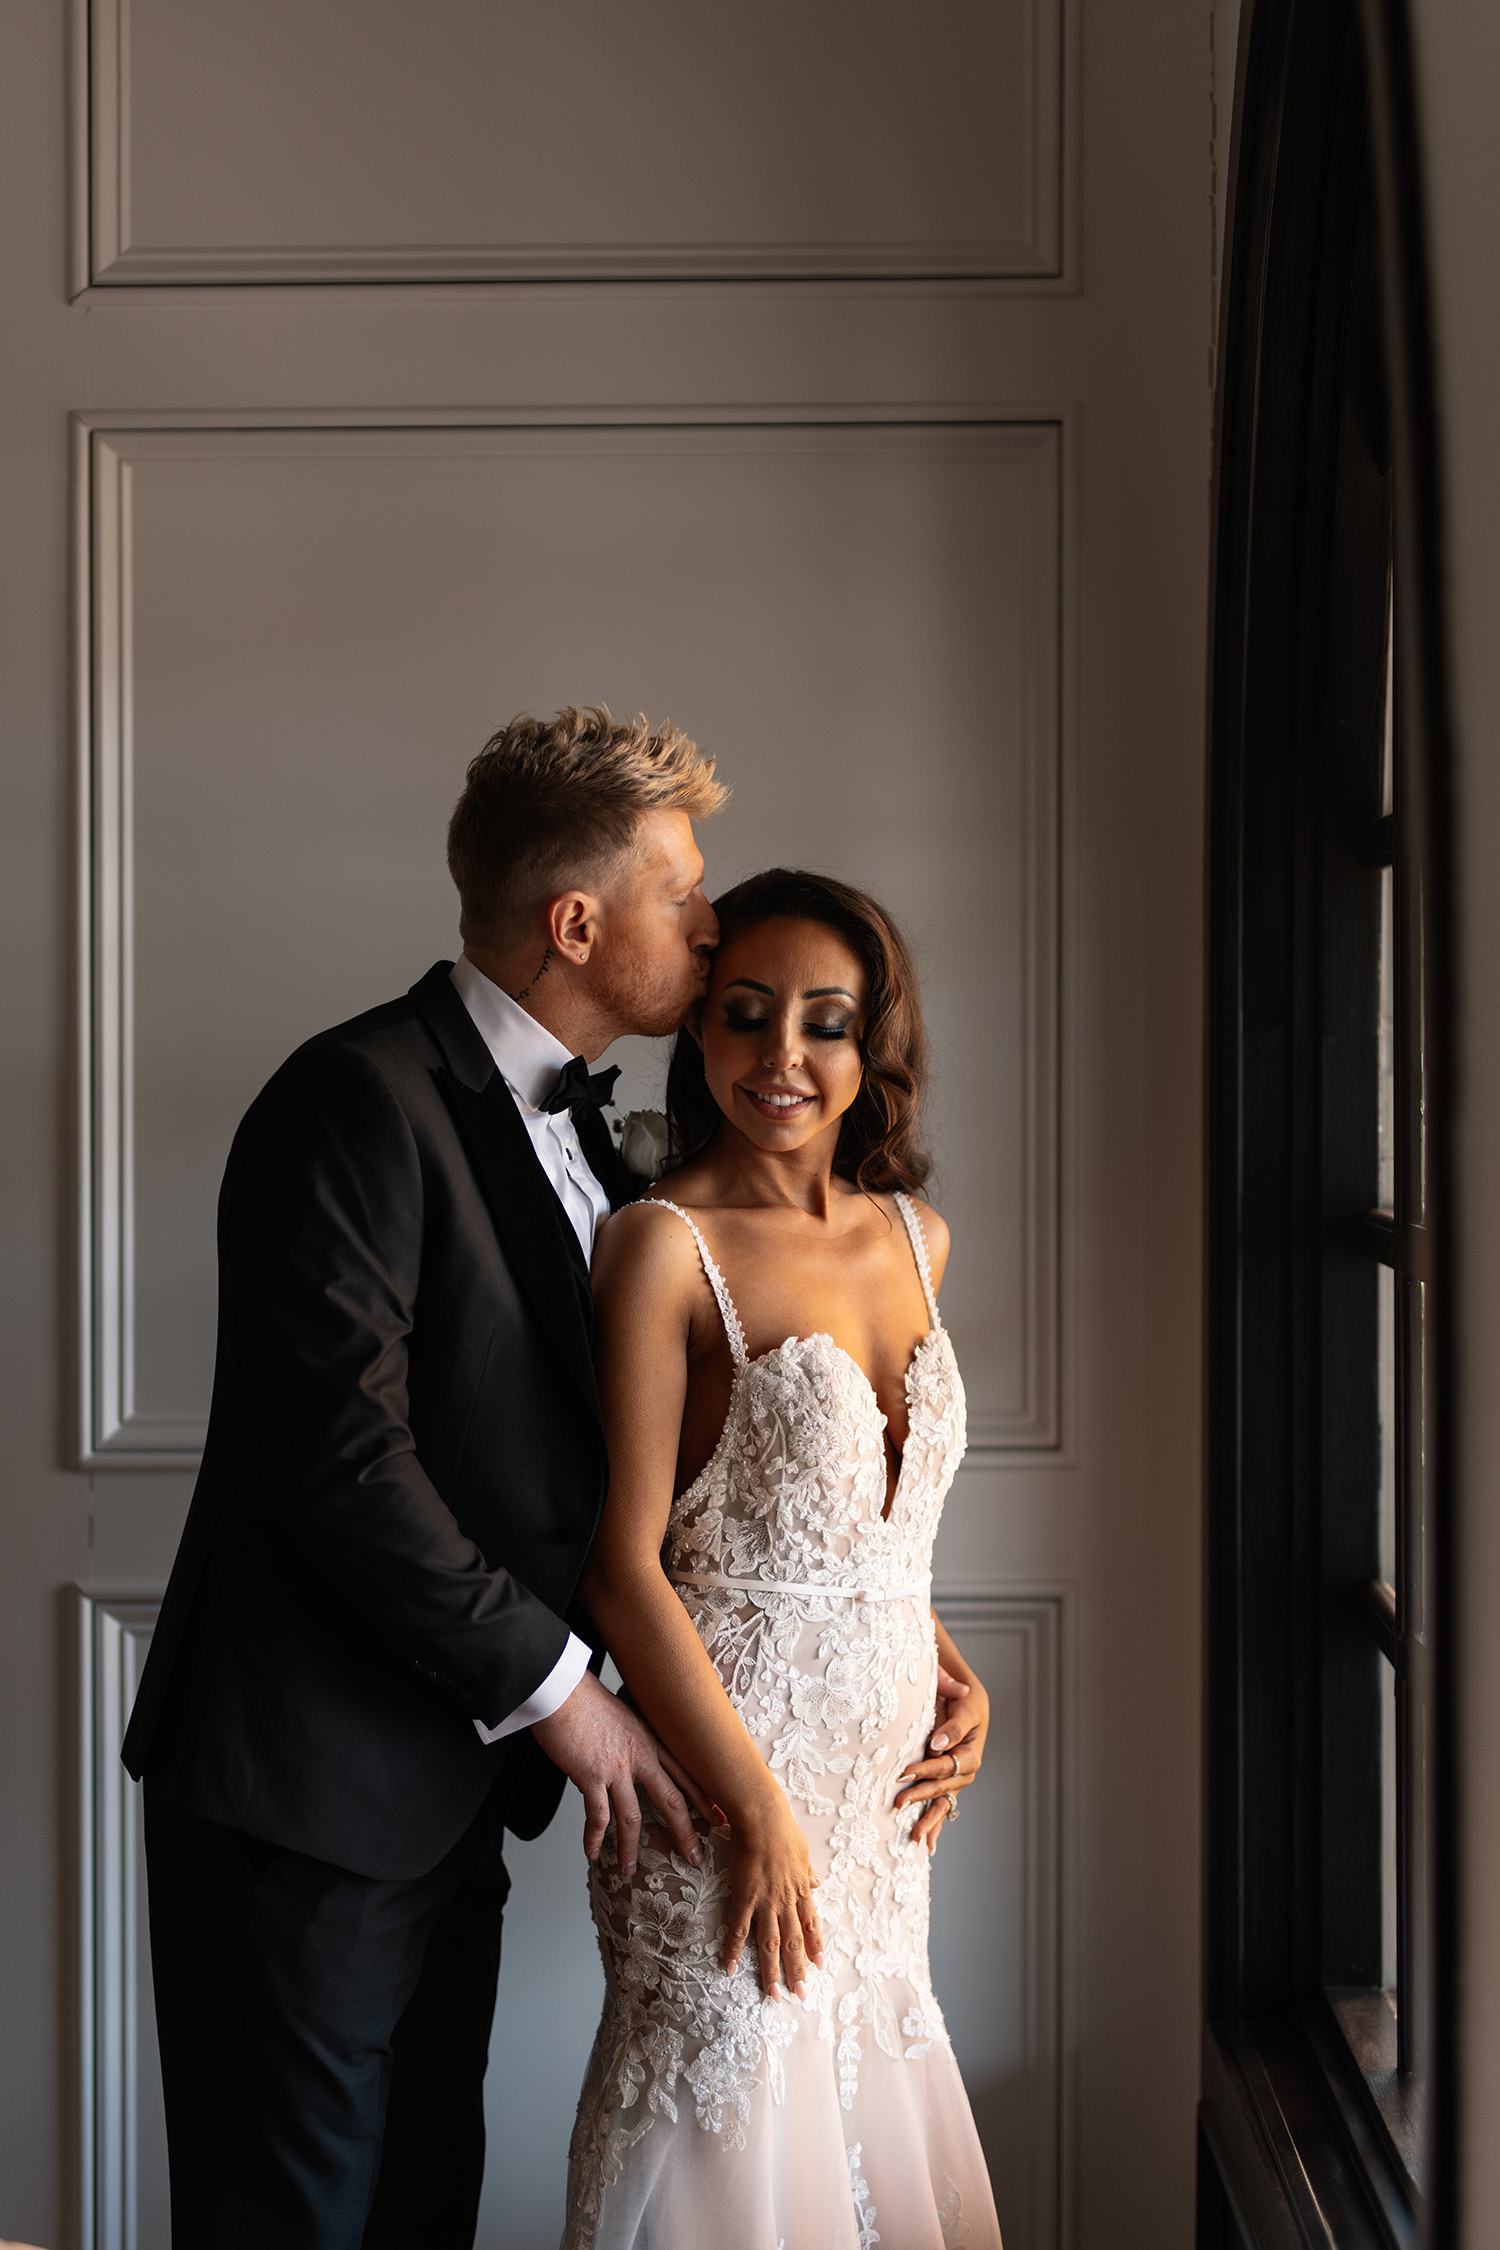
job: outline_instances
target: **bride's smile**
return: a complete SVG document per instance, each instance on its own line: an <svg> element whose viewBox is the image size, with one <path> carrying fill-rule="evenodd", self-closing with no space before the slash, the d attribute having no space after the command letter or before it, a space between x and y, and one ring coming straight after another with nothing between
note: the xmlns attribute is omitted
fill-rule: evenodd
<svg viewBox="0 0 1500 2250"><path fill-rule="evenodd" d="M814 1094L773 1088L765 1089L742 1087L741 1091L756 1110L766 1114L776 1123L791 1123L794 1111L800 1118L816 1098Z"/></svg>

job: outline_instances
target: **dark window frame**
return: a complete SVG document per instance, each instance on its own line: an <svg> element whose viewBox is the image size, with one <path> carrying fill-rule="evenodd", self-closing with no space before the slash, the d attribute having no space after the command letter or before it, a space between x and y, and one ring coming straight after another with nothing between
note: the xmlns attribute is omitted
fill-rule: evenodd
<svg viewBox="0 0 1500 2250"><path fill-rule="evenodd" d="M1209 867L1207 1757L1205 2025L1199 2212L1199 2250L1231 2245L1439 2246L1454 2240L1454 1960L1448 1151L1452 939L1435 439L1408 30L1402 0L1253 0L1242 23L1216 442ZM1327 1986L1368 1986L1379 1943L1369 1782L1381 1641L1369 1509L1376 1258L1392 1249L1372 1220L1370 953L1378 926L1378 866L1391 838L1372 794L1371 638L1383 634L1386 571L1394 572L1401 858L1425 892L1425 1082L1430 1105L1426 1415L1432 1791L1425 2196L1414 2196L1393 2134ZM1383 341L1383 383L1351 379L1362 320Z"/></svg>

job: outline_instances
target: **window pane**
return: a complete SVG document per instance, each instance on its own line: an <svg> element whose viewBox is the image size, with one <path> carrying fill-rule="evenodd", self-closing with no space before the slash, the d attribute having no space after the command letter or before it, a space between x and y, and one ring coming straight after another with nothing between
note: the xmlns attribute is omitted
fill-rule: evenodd
<svg viewBox="0 0 1500 2250"><path fill-rule="evenodd" d="M1402 1275L1397 1284L1398 1337L1397 1342L1397 1416L1402 1459L1398 1468L1399 1490L1396 1533L1396 1584L1399 1630L1421 1642L1425 1633L1425 1590L1424 1489L1425 1485L1424 1336L1425 1288L1420 1281Z"/></svg>
<svg viewBox="0 0 1500 2250"><path fill-rule="evenodd" d="M1381 1983L1394 2008L1398 1974L1398 1842L1397 1769L1398 1707L1396 1672L1392 1666L1382 1663L1380 1671L1381 1691Z"/></svg>
<svg viewBox="0 0 1500 2250"><path fill-rule="evenodd" d="M1394 625L1393 607L1388 586L1387 605L1387 634L1381 812L1383 817L1393 814L1395 801L1394 778Z"/></svg>
<svg viewBox="0 0 1500 2250"><path fill-rule="evenodd" d="M1396 1277L1392 1269L1382 1264L1377 1270L1378 1312L1378 1402L1380 1433L1378 1576L1394 1588L1397 1572L1397 1504L1396 1329Z"/></svg>
<svg viewBox="0 0 1500 2250"><path fill-rule="evenodd" d="M1410 1046L1402 1064L1410 1138L1406 1155L1408 1205L1404 1214L1413 1223L1425 1223L1429 1200L1429 1156L1427 1127L1426 1014L1426 967L1423 944L1424 912L1420 871L1412 871L1409 911L1414 925L1406 940L1408 988L1403 997L1407 1023L1404 1035Z"/></svg>
<svg viewBox="0 0 1500 2250"><path fill-rule="evenodd" d="M1378 1207L1393 1212L1396 1191L1395 1112L1395 1031L1394 876L1391 867L1381 872L1378 997Z"/></svg>
<svg viewBox="0 0 1500 2250"><path fill-rule="evenodd" d="M1397 1617L1399 1670L1397 1700L1399 2045L1401 2070L1425 2077L1427 2056L1429 1783L1426 1606L1426 1542L1425 1287L1421 1281L1404 1275L1398 1283L1398 1404L1401 1451L1397 1521Z"/></svg>

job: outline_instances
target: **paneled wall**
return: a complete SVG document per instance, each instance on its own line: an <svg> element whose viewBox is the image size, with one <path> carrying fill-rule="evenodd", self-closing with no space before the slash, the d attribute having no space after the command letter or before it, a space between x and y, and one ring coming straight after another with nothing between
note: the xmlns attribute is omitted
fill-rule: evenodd
<svg viewBox="0 0 1500 2250"><path fill-rule="evenodd" d="M986 1677L997 1706L983 1795L971 1792L965 1824L945 1834L933 1869L933 1967L1012 2244L1056 2242L1064 2119L1061 1938L1066 1918L1060 1810L1071 1774L1072 1718L1065 1689L1068 1600L1062 1593L941 1593L942 1614ZM167 2244L169 2211L159 2068L153 2018L139 1793L119 1765L119 1744L155 1620L155 1603L78 1596L74 1617L80 1790L79 2039L91 2065L83 2090L85 2182L96 2250ZM556 2250L569 2131L603 1990L572 1806L539 1841L507 1849L513 1881L486 2100L489 2165L478 2239L514 2250Z"/></svg>
<svg viewBox="0 0 1500 2250"><path fill-rule="evenodd" d="M956 1237L944 1302L970 1389L973 1443L938 1548L939 1602L995 1695L990 1765L936 1864L934 1962L993 2167L1009 2250L1187 2250L1196 2074L1198 893L1210 273L1206 26L1187 1L984 0L743 10L512 1L16 0L1 98L0 298L19 373L0 423L11 501L0 535L0 673L8 755L0 779L0 925L10 944L0 1150L6 1386L0 1514L0 2238L162 2250L167 2222L134 1800L115 1749L189 1495L211 1372L214 1195L230 1133L248 1098L296 1040L407 985L457 944L440 839L467 757L515 709L597 699L683 724L717 752L734 798L703 835L712 889L772 860L825 866L877 890L914 940L934 1032L934 1194ZM556 2240L567 2129L599 1994L572 1809L517 1859L488 2099L494 2151L479 2250ZM627 1103L656 1097L664 1055L641 1043L625 1052Z"/></svg>
<svg viewBox="0 0 1500 2250"><path fill-rule="evenodd" d="M191 0L100 0L90 11L87 115L91 236L85 270L93 283L620 276L1056 276L1060 270L1065 97L1063 0L956 0L922 11L889 0L770 0L755 9L706 10L687 0L556 0L540 10L475 0L325 0L314 10L290 0L207 9Z"/></svg>
<svg viewBox="0 0 1500 2250"><path fill-rule="evenodd" d="M453 902L439 843L455 791L456 746L482 741L500 704L551 710L583 679L614 708L677 715L719 754L736 799L705 839L715 886L778 860L827 868L874 887L911 933L926 975L938 1090L933 1119L946 1201L964 1242L946 1314L964 1358L976 1451L1056 1446L1059 1425L1058 950L1062 433L1057 423L828 419L817 422L344 429L95 428L88 435L93 540L79 605L92 617L85 782L90 797L91 1073L85 1236L90 1248L83 1456L95 1465L192 1466L213 1378L213 1208L234 1124L286 1051L453 949ZM631 1080L644 1101L661 1099L662 1057L635 1056Z"/></svg>

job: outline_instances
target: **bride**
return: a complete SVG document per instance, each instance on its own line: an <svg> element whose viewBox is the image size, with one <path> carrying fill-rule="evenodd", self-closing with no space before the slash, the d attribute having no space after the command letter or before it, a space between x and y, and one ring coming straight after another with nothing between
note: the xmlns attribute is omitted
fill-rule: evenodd
<svg viewBox="0 0 1500 2250"><path fill-rule="evenodd" d="M965 1443L963 1386L936 1306L949 1232L933 1209L912 1199L928 1169L915 1137L925 1048L913 969L901 936L874 901L834 880L774 869L715 902L723 937L697 1025L679 1037L667 1093L676 1166L662 1186L603 1227L594 1269L599 1374L612 1462L611 1492L581 1588L635 1703L707 1796L696 1865L656 1827L611 1829L590 1878L608 1992L571 2143L566 2250L979 2250L1000 2250L997 2218L978 2138L928 1974L929 1854L979 1769L987 1723L986 1693L928 1604L933 1536Z"/></svg>

